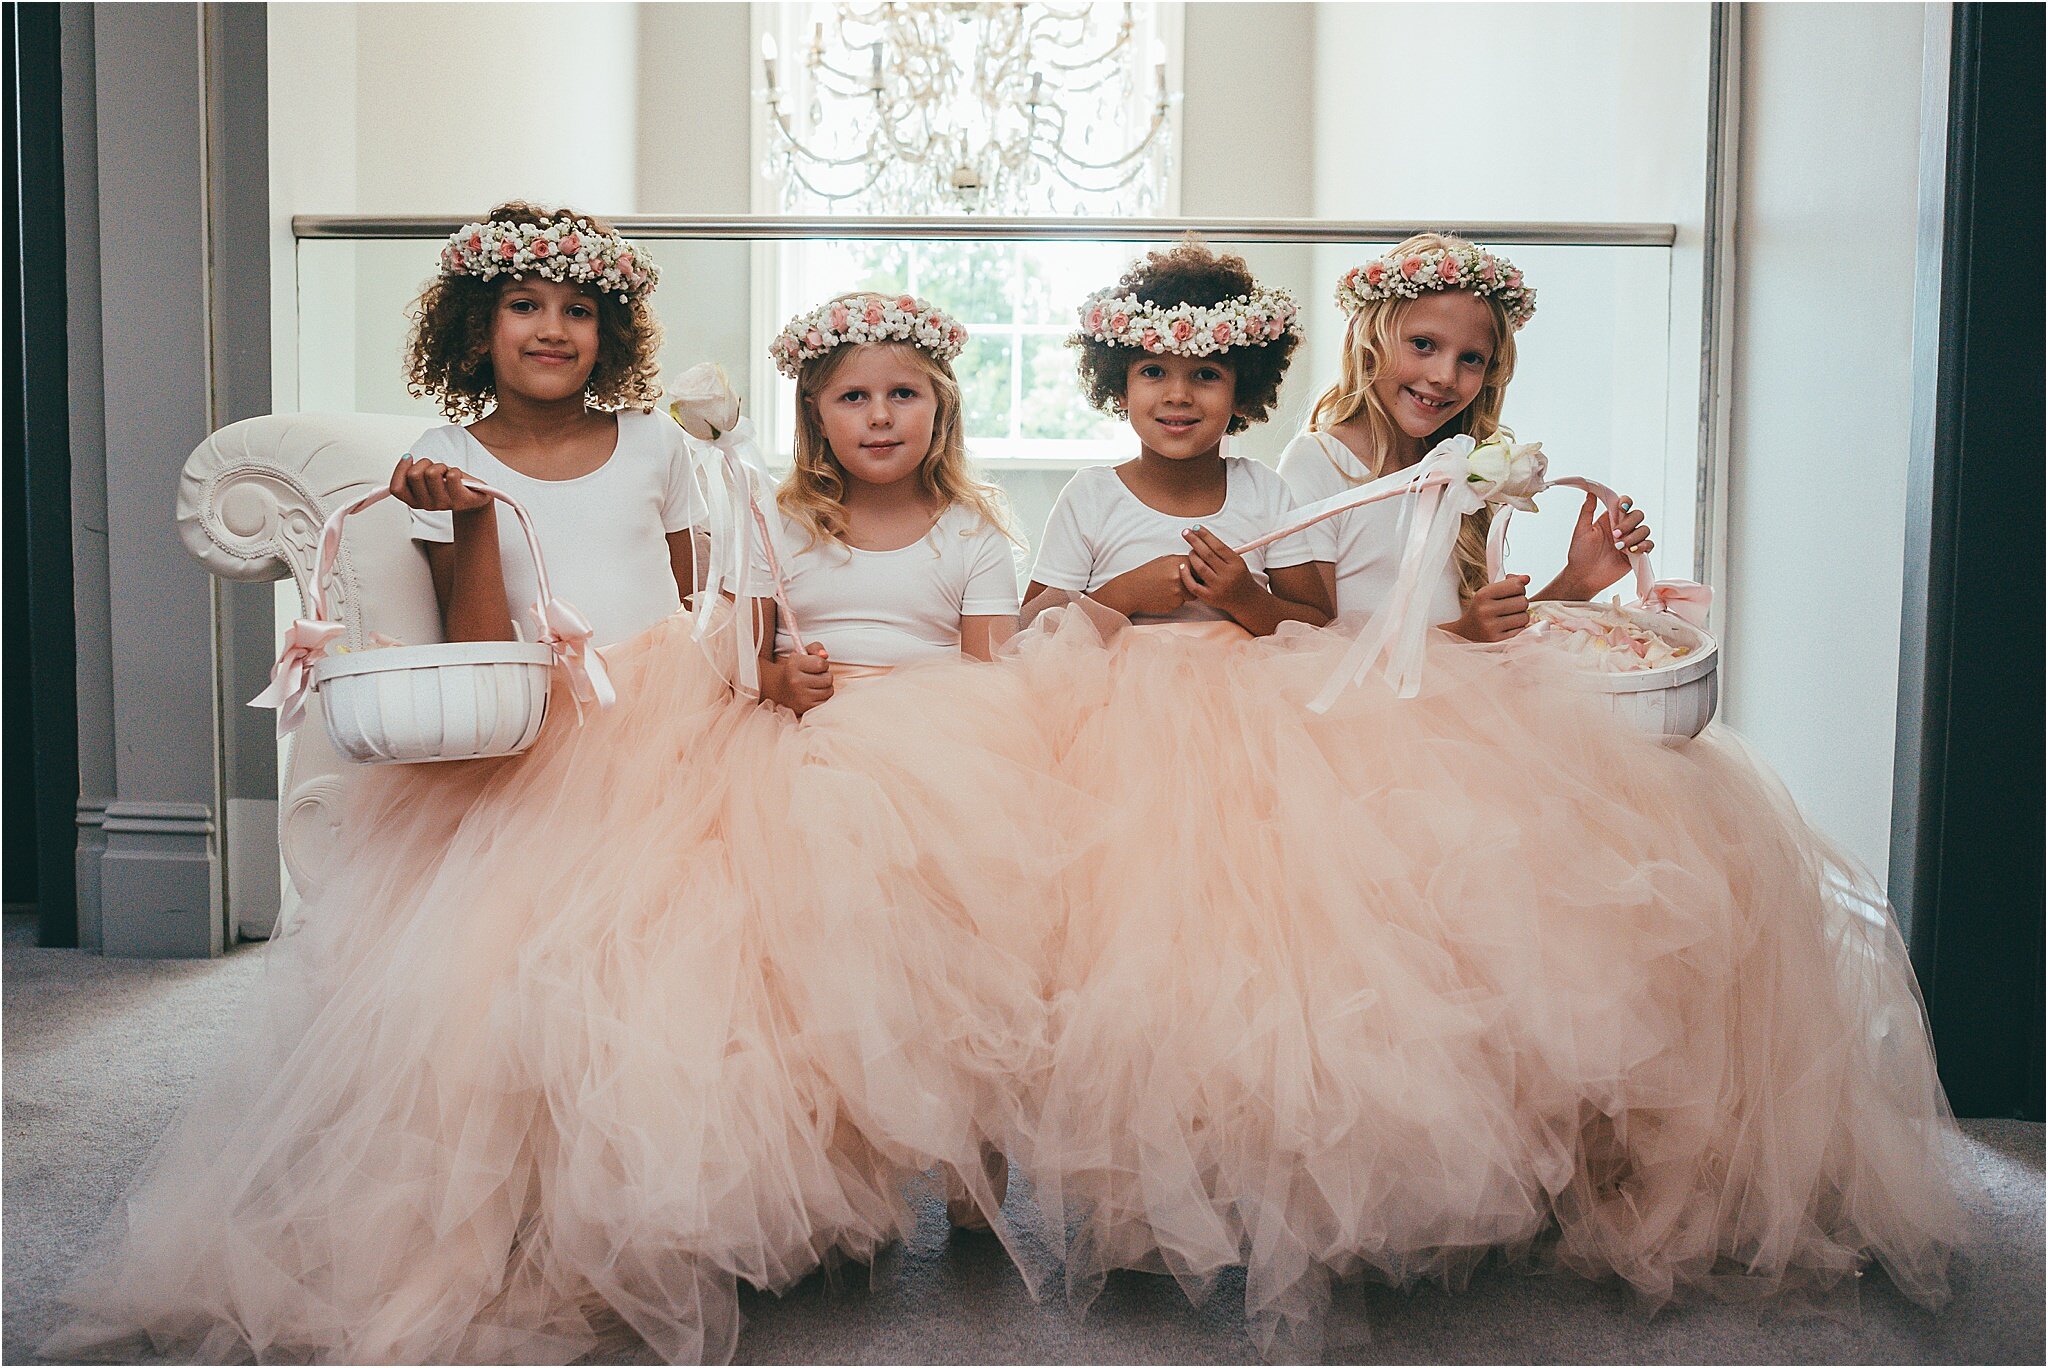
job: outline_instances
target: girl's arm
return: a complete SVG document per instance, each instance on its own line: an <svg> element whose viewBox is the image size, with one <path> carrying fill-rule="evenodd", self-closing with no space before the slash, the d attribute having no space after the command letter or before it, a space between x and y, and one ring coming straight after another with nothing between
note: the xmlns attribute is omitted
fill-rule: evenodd
<svg viewBox="0 0 2048 1368"><path fill-rule="evenodd" d="M692 600L697 588L695 575L699 551L696 532L692 527L665 534L671 567L681 601L687 607L693 606Z"/></svg>
<svg viewBox="0 0 2048 1368"><path fill-rule="evenodd" d="M1017 620L1014 615L962 616L961 623L961 649L963 654L974 659L984 661L992 660L994 650L1015 633Z"/></svg>
<svg viewBox="0 0 2048 1368"><path fill-rule="evenodd" d="M514 636L499 552L497 515L491 498L468 488L466 474L455 466L403 456L393 471L390 487L393 496L417 510L451 512L454 543L426 542L427 557L446 638L451 641L511 640Z"/></svg>
<svg viewBox="0 0 2048 1368"><path fill-rule="evenodd" d="M1557 577L1531 598L1537 600L1588 601L1630 573L1629 552L1648 553L1654 546L1643 513L1624 497L1619 532L1612 529L1607 514L1598 513L1598 499L1589 493L1580 511L1568 552L1567 563Z"/></svg>
<svg viewBox="0 0 2048 1368"><path fill-rule="evenodd" d="M1272 590L1261 588L1243 559L1205 528L1193 528L1184 534L1191 549L1182 573L1188 596L1224 611L1254 636L1270 636L1283 621L1302 621L1314 626L1326 625L1334 614L1329 587L1318 561L1268 570Z"/></svg>
<svg viewBox="0 0 2048 1368"><path fill-rule="evenodd" d="M754 599L749 602L755 618L759 647L761 692L764 699L780 704L800 716L833 697L833 683L826 652L822 644L813 642L806 652L780 657L776 656L777 609L773 600Z"/></svg>

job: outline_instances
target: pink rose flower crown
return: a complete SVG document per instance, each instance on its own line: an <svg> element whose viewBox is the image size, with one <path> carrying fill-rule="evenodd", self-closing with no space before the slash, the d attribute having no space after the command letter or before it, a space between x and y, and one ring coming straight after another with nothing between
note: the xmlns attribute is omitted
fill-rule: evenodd
<svg viewBox="0 0 2048 1368"><path fill-rule="evenodd" d="M1148 303L1110 288L1089 295L1079 308L1080 338L1162 354L1203 357L1237 346L1267 346L1295 328L1299 308L1289 291L1262 287L1251 293L1209 305Z"/></svg>
<svg viewBox="0 0 2048 1368"><path fill-rule="evenodd" d="M1388 254L1348 270L1340 279L1335 294L1337 304L1348 314L1356 314L1368 301L1417 297L1426 290L1465 290L1480 296L1495 296L1506 310L1511 328L1518 332L1535 314L1535 291L1524 284L1522 272L1508 261L1482 249L1469 247Z"/></svg>
<svg viewBox="0 0 2048 1368"><path fill-rule="evenodd" d="M660 273L629 240L612 233L598 232L586 219L563 217L541 224L497 220L467 224L449 238L440 255L440 274L444 277L467 275L489 280L504 274L520 280L529 274L563 283L590 284L626 303L630 296L653 291Z"/></svg>
<svg viewBox="0 0 2048 1368"><path fill-rule="evenodd" d="M842 345L900 341L915 345L948 363L962 353L968 336L966 328L955 318L923 299L906 294L894 297L861 295L837 298L791 319L770 345L770 354L778 371L787 378L797 379L802 365Z"/></svg>

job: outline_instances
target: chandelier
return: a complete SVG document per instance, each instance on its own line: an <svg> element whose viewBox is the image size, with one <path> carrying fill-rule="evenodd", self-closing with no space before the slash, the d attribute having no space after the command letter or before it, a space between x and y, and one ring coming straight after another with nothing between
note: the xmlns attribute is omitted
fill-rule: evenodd
<svg viewBox="0 0 2048 1368"><path fill-rule="evenodd" d="M790 65L788 86L779 83L779 47L771 31L761 39L769 127L768 176L781 186L785 210L855 201L868 213L1158 213L1170 171L1172 107L1163 42L1150 40L1150 83L1140 61L1134 5L885 1L815 6L807 44Z"/></svg>

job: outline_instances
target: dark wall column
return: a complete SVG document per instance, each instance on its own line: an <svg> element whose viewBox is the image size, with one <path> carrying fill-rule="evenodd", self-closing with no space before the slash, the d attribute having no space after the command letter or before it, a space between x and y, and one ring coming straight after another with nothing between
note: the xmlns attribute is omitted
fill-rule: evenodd
<svg viewBox="0 0 2048 1368"><path fill-rule="evenodd" d="M2039 484L2043 461L2043 296L2034 275L2043 260L2043 9L2038 5L1930 5L1915 333L1915 411L1908 516L1891 894L1909 929L1945 1085L1958 1115L2043 1117L2043 633L2038 597L2043 551Z"/></svg>
<svg viewBox="0 0 2048 1368"><path fill-rule="evenodd" d="M78 919L71 872L78 769L75 703L69 431L66 395L68 359L60 11L50 4L9 5L5 12L11 100L8 112L8 286L8 588L11 647L8 652L8 816L10 857L19 835L28 842L40 944L77 945ZM29 779L29 812L22 812L18 784Z"/></svg>

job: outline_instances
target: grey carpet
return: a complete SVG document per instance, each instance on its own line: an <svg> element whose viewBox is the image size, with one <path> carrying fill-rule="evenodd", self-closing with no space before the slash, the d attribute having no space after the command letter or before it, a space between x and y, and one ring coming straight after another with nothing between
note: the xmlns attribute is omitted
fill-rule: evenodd
<svg viewBox="0 0 2048 1368"><path fill-rule="evenodd" d="M1619 1289L1486 1269L1462 1294L1349 1287L1343 1298L1358 1329L1331 1356L1364 1363L1766 1363L2041 1363L2043 1359L2044 1234L2043 1127L2023 1122L1969 1121L1966 1158L1986 1192L1982 1242L1956 1271L1954 1300L1938 1315L1906 1303L1878 1273L1862 1280L1859 1314L1846 1320L1714 1304L1643 1316ZM259 968L261 949L243 949L211 963L111 960L80 952L36 949L32 926L9 917L4 954L4 1332L0 1359L25 1363L56 1321L55 1295L228 1023L232 1007ZM1226 1363L1251 1357L1241 1318L1241 1282L1226 1278L1205 1307L1191 1308L1170 1279L1117 1276L1085 1318L1076 1319L1055 1288L1035 1304L993 1240L948 1235L941 1210L926 1207L916 1238L869 1269L810 1279L782 1297L748 1295L740 1362L835 1363L891 1362ZM652 1362L644 1347L624 1334L605 1346L606 1361Z"/></svg>

